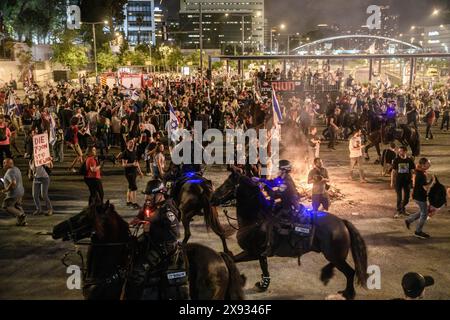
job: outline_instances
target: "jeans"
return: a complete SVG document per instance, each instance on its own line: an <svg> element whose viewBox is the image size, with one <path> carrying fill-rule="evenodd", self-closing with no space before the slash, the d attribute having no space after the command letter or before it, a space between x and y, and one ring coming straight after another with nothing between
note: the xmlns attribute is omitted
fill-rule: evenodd
<svg viewBox="0 0 450 320"><path fill-rule="evenodd" d="M364 180L364 173L362 167L362 157L356 157L354 158L350 158L350 172L349 176L352 177L353 173L353 168L354 170L355 166L359 166L358 167L360 178L360 180Z"/></svg>
<svg viewBox="0 0 450 320"><path fill-rule="evenodd" d="M20 217L25 216L25 213L22 207L22 197L17 197L19 198L10 198L4 199L3 203L3 207L7 213L16 216L18 222L20 221Z"/></svg>
<svg viewBox="0 0 450 320"><path fill-rule="evenodd" d="M330 201L328 195L324 194L313 194L312 197L312 206L314 211L318 211L318 210L321 204L326 212L329 208Z"/></svg>
<svg viewBox="0 0 450 320"><path fill-rule="evenodd" d="M60 163L64 162L64 145L62 141L58 142L55 142L55 143L52 148L53 148L53 156L55 157L55 161Z"/></svg>
<svg viewBox="0 0 450 320"><path fill-rule="evenodd" d="M431 131L432 126L431 124L427 124L426 129L426 138L428 138L433 139L433 135Z"/></svg>
<svg viewBox="0 0 450 320"><path fill-rule="evenodd" d="M423 227L427 219L428 215L428 209L427 202L417 201L419 200L414 200L418 206L420 211L412 215L407 219L405 220L410 223L415 222L413 221L420 220L419 221L416 228L416 232L422 232Z"/></svg>
<svg viewBox="0 0 450 320"><path fill-rule="evenodd" d="M409 183L396 183L395 188L395 189L397 196L397 211L400 212L405 212L405 208L409 202L410 195L410 191L411 187Z"/></svg>
<svg viewBox="0 0 450 320"><path fill-rule="evenodd" d="M42 197L45 201L47 210L52 210L52 206L48 195L49 184L50 182L50 178L34 178L33 184L32 187L33 198L36 208L36 210L40 212L41 210L40 196L42 195Z"/></svg>

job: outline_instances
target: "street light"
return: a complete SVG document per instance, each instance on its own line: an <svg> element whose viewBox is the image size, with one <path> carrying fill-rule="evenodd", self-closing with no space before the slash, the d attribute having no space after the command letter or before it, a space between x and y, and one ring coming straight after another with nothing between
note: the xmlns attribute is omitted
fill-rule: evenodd
<svg viewBox="0 0 450 320"><path fill-rule="evenodd" d="M435 16L439 15L440 11L439 9L434 9L432 15Z"/></svg>
<svg viewBox="0 0 450 320"><path fill-rule="evenodd" d="M96 42L96 36L95 29L95 25L108 25L108 21L106 20L105 20L101 22L80 22L80 24L92 25L93 38L94 46L94 54L95 72L96 82L97 84L98 76L97 57Z"/></svg>

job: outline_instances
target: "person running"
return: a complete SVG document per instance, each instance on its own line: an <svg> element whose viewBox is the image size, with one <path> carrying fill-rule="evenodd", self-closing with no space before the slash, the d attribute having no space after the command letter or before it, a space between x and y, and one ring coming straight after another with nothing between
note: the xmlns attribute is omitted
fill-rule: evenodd
<svg viewBox="0 0 450 320"><path fill-rule="evenodd" d="M415 173L413 191L413 198L418 206L419 210L417 213L413 214L405 220L406 227L410 230L410 226L414 221L419 220L417 224L416 229L414 236L423 239L429 239L431 236L422 231L423 228L427 220L428 214L428 207L427 200L428 192L435 183L435 176L428 180L427 170L431 167L430 161L426 158L421 158L416 168Z"/></svg>
<svg viewBox="0 0 450 320"><path fill-rule="evenodd" d="M140 209L139 204L138 206L136 197L137 185L136 181L138 173L142 177L143 175L139 163L135 149L135 145L134 140L129 140L127 143L127 147L122 156L122 165L125 170L125 175L128 182L127 199L126 204L134 209Z"/></svg>
<svg viewBox="0 0 450 320"><path fill-rule="evenodd" d="M16 226L27 226L26 215L23 209L22 204L22 200L24 193L24 189L22 179L22 175L20 169L15 166L13 159L8 158L3 161L3 166L6 171L4 178L2 179L3 185L3 192L6 196L3 202L3 207L7 213L11 214L17 217L17 221Z"/></svg>
<svg viewBox="0 0 450 320"><path fill-rule="evenodd" d="M412 182L412 176L414 172L415 166L413 159L407 155L407 146L399 146L398 156L392 161L391 184L391 188L395 188L397 196L397 211L393 218L398 218L402 215L406 215L406 207L409 202L411 186Z"/></svg>

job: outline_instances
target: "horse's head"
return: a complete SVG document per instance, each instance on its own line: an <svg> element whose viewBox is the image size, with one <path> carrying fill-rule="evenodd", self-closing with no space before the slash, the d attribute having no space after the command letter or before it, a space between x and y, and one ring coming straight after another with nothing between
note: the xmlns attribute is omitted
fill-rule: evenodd
<svg viewBox="0 0 450 320"><path fill-rule="evenodd" d="M229 176L219 188L215 190L212 196L211 201L211 205L215 206L221 205L236 198L236 189L239 183L239 180L242 174L238 169L230 166L228 169L231 173Z"/></svg>
<svg viewBox="0 0 450 320"><path fill-rule="evenodd" d="M61 239L64 241L70 240L77 241L87 238L95 234L97 238L101 240L107 236L106 232L106 228L111 225L118 227L119 219L120 217L115 210L114 206L108 200L104 204L98 203L93 204L86 208L78 214L56 225L53 229L52 235L53 239Z"/></svg>

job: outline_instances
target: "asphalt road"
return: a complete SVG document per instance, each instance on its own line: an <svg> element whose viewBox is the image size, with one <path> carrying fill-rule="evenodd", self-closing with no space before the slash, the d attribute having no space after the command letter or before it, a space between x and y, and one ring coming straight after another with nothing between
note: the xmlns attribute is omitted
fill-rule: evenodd
<svg viewBox="0 0 450 320"><path fill-rule="evenodd" d="M346 142L341 142L334 151L323 150L321 156L330 173L333 185L341 190L344 195L343 199L333 202L330 212L351 221L360 230L368 246L369 264L379 266L381 273L381 289L365 290L357 287L357 299L390 299L402 296L400 281L405 272L414 271L434 276L436 285L427 290L426 299L450 299L450 212L446 207L428 222L424 230L433 236L428 241L414 238L411 231L406 229L402 220L393 219L395 208L395 192L389 188L388 178L380 177L380 166L368 163L364 166L370 183L364 184L348 180L348 150ZM0 215L0 299L82 299L81 290L68 290L66 286L67 271L60 261L64 253L74 248L70 243L52 240L50 236L38 234L51 230L54 225L79 212L87 203L88 190L81 178L74 174L68 174L64 167L57 165L51 177L50 197L56 213L52 216L29 217L29 227L15 228L15 220L2 211ZM256 261L237 265L248 279L245 291L247 299L323 299L345 287L345 277L338 272L326 287L319 280L320 270L327 262L322 255L311 253L302 257L300 267L295 258L271 258L268 265L272 274L272 285L266 293L258 293L252 287L262 274ZM429 157L432 162L431 172L437 175L443 184L450 185L450 133L437 133L434 141L423 141L423 156ZM137 213L125 206L126 181L121 168L108 165L105 170L104 185L106 198L113 202L122 216L128 220ZM190 241L203 243L217 250L222 248L218 237L212 233L207 233L200 216L191 223L193 236ZM224 168L214 167L207 170L206 176L211 179L216 187L222 183L228 174ZM25 210L29 213L34 212L30 183L26 182ZM241 252L233 237L228 241L230 249L235 253ZM139 189L143 189L148 177L138 180ZM416 207L413 203L408 206L408 212L416 212ZM25 162L18 159L19 166L25 169ZM222 222L227 223L222 215Z"/></svg>

